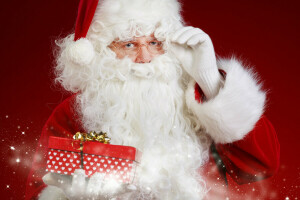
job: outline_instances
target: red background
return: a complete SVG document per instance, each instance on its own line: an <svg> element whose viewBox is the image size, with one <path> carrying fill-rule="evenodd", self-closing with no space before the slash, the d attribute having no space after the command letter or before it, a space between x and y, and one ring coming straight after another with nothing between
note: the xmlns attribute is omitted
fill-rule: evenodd
<svg viewBox="0 0 300 200"><path fill-rule="evenodd" d="M45 1L35 0L21 1L11 0L1 4L0 12L1 26L0 36L1 44L0 53L1 57L0 78L1 96L0 121L1 147L1 168L0 187L1 199L22 199L25 191L25 183L31 160L41 129L54 107L70 94L62 92L61 88L54 84L52 71L53 63L53 48L55 39L66 35L74 30L78 1L72 0L57 0ZM277 195L276 199L283 199L287 197L294 199L299 198L300 183L299 138L299 84L299 69L298 60L300 55L299 24L300 19L299 8L295 0L285 1L270 0L244 1L237 0L227 1L218 0L198 1L184 0L184 17L188 24L202 29L210 35L214 43L217 55L224 57L229 57L233 54L242 59L248 64L254 66L264 81L264 86L268 91L268 105L266 114L277 131L281 146L281 166L278 174L268 180ZM16 158L20 158L20 163L16 162ZM11 150L11 146L15 146L15 150Z"/></svg>

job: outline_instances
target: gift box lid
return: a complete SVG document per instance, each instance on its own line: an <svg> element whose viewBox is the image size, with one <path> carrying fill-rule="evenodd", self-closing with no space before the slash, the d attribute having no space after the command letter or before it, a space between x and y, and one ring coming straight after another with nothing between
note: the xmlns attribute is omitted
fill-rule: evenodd
<svg viewBox="0 0 300 200"><path fill-rule="evenodd" d="M95 155L98 155L111 157L124 159L131 160L138 162L140 161L141 153L139 150L134 147L128 146L119 145L105 144L99 142L89 141L85 141L87 142L83 142L83 153ZM80 152L80 141L75 140L67 138L65 138L50 136L49 139L48 148L61 150L75 152Z"/></svg>

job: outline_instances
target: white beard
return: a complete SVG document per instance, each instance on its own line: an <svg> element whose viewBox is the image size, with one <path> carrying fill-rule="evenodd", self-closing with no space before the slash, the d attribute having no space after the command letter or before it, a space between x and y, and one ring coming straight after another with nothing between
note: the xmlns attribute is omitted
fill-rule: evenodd
<svg viewBox="0 0 300 200"><path fill-rule="evenodd" d="M155 58L150 64L135 64L128 59L118 60L112 57L99 56L98 65L90 65L94 77L87 83L85 88L77 97L78 108L82 114L82 122L86 131L102 131L108 133L112 144L125 145L136 147L142 152L142 158L137 173L136 184L140 190L123 198L136 199L190 199L201 199L206 191L204 182L196 171L208 158L208 146L210 141L200 133L193 117L187 110L184 98L184 92L186 84L179 64L167 54Z"/></svg>

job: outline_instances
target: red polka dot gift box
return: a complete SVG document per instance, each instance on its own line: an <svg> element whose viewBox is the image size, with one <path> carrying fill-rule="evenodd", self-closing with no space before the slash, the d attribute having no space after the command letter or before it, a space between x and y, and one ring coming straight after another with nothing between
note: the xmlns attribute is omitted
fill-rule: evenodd
<svg viewBox="0 0 300 200"><path fill-rule="evenodd" d="M75 169L84 169L87 176L89 177L97 172L103 174L106 179L115 179L121 182L128 183L132 183L134 180L136 168L140 159L141 154L135 147L107 144L106 144L95 141L90 141L82 142L75 140L66 138L54 137L50 137L48 145L47 172L52 172L67 175L73 175Z"/></svg>

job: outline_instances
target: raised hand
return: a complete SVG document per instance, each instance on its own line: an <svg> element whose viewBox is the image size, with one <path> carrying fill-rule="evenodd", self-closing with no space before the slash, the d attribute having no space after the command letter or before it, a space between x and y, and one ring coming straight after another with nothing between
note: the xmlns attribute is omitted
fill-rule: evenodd
<svg viewBox="0 0 300 200"><path fill-rule="evenodd" d="M189 26L181 28L174 33L171 39L173 46L171 47L171 51L177 58L181 62L183 67L186 71L200 86L207 98L212 98L217 94L220 84L221 77L218 71L214 49L212 42L209 36L204 32L200 29Z"/></svg>

